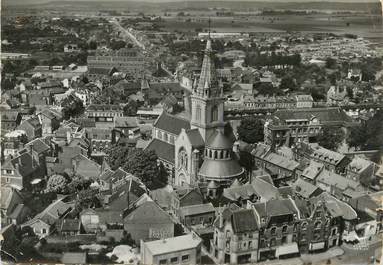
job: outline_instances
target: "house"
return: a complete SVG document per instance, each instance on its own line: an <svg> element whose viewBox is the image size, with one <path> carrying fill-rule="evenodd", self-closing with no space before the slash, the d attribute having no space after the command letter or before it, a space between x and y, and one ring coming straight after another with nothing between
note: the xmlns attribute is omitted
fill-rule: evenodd
<svg viewBox="0 0 383 265"><path fill-rule="evenodd" d="M300 212L299 239L299 246L301 253L312 252L320 250L326 250L331 247L337 246L341 243L341 239L343 224L342 216L340 213L334 212L333 204L330 202L325 202L322 200L326 197L313 197L310 199L296 199L295 203Z"/></svg>
<svg viewBox="0 0 383 265"><path fill-rule="evenodd" d="M174 224L172 220L169 215L160 208L157 204L152 201L147 201L135 208L136 209L131 210L123 220L125 230L131 234L133 240L138 244L140 240L149 239L156 239L172 237L174 236Z"/></svg>
<svg viewBox="0 0 383 265"><path fill-rule="evenodd" d="M197 225L209 226L212 225L215 218L215 211L216 213L214 206L210 203L205 204L193 205L188 206L180 207L179 212L179 218L181 223L186 226L189 227Z"/></svg>
<svg viewBox="0 0 383 265"><path fill-rule="evenodd" d="M23 148L23 144L27 141L25 132L21 130L14 130L16 131L12 131L5 134L3 140L2 138L1 146L3 153L3 159L7 160L7 158L16 156L18 152L19 151Z"/></svg>
<svg viewBox="0 0 383 265"><path fill-rule="evenodd" d="M45 136L52 136L53 132L59 128L62 117L61 113L51 109L44 109L44 110L40 112L37 114L41 122L42 126L42 135Z"/></svg>
<svg viewBox="0 0 383 265"><path fill-rule="evenodd" d="M0 195L1 226L5 226L11 223L17 225L25 221L26 218L30 212L30 210L24 203L24 198L18 190L13 188L9 186L1 186L0 191L1 197Z"/></svg>
<svg viewBox="0 0 383 265"><path fill-rule="evenodd" d="M100 185L100 191L103 192L109 191L107 192L113 193L128 182L129 178L132 178L133 176L125 171L121 168L119 168L115 170L108 169L104 170L102 174L99 176L98 181Z"/></svg>
<svg viewBox="0 0 383 265"><path fill-rule="evenodd" d="M30 118L21 122L17 129L25 131L25 132L29 142L30 141L34 139L42 136L42 126L38 117L36 116L31 118Z"/></svg>
<svg viewBox="0 0 383 265"><path fill-rule="evenodd" d="M254 210L257 221L262 232L259 233L259 245L258 260L262 261L267 259L291 257L294 256L299 255L298 242L298 228L300 216L300 213L294 201L290 198L286 199L271 200L263 203L256 203L251 206Z"/></svg>
<svg viewBox="0 0 383 265"><path fill-rule="evenodd" d="M267 145L263 144L258 144L256 148L251 152L254 158L256 166L270 172L273 179L277 184L281 182L285 182L296 178L298 169L300 164L294 160L288 158L279 154L271 152L271 147Z"/></svg>
<svg viewBox="0 0 383 265"><path fill-rule="evenodd" d="M346 177L351 179L354 181L359 182L364 185L364 186L369 187L374 178L375 174L378 170L378 165L371 161L366 160L360 157L354 157L348 165L347 164L346 171Z"/></svg>
<svg viewBox="0 0 383 265"><path fill-rule="evenodd" d="M42 212L38 214L32 219L22 224L20 228L27 227L31 227L36 235L40 237L44 237L51 234L55 229L55 225L58 220L62 218L74 208L74 205L69 203L63 202L64 198L52 202L47 208L45 208Z"/></svg>
<svg viewBox="0 0 383 265"><path fill-rule="evenodd" d="M171 193L171 211L173 215L178 216L178 211L181 207L193 205L203 204L203 196L199 190L200 189L192 189L185 188L181 189L175 190Z"/></svg>
<svg viewBox="0 0 383 265"><path fill-rule="evenodd" d="M144 240L141 240L140 247L141 260L142 264L151 264L155 265L164 264L201 264L201 250L202 240L194 233L185 235L158 240L145 242Z"/></svg>
<svg viewBox="0 0 383 265"><path fill-rule="evenodd" d="M81 221L78 219L63 219L59 221L56 226L58 231L60 235L65 236L72 236L80 234L81 230Z"/></svg>
<svg viewBox="0 0 383 265"><path fill-rule="evenodd" d="M100 225L100 221L99 214L93 209L87 208L89 209L84 209L80 214L80 218L81 224L83 227L86 233L94 233L98 231Z"/></svg>
<svg viewBox="0 0 383 265"><path fill-rule="evenodd" d="M214 223L215 230L213 239L211 241L211 255L217 264L229 263L234 264L256 262L258 259L259 225L257 221L256 214L253 209L242 209L235 205L230 205L222 210L219 210L218 215Z"/></svg>
<svg viewBox="0 0 383 265"><path fill-rule="evenodd" d="M342 201L349 202L352 198L360 196L366 192L360 183L354 181L330 171L326 170L322 170L318 175L315 182L318 187L334 196Z"/></svg>
<svg viewBox="0 0 383 265"><path fill-rule="evenodd" d="M17 110L1 110L1 130L6 132L15 130L16 128L20 123L22 118L21 113Z"/></svg>
<svg viewBox="0 0 383 265"><path fill-rule="evenodd" d="M126 137L130 139L140 136L140 129L138 125L136 117L116 117L114 127L115 129L120 131Z"/></svg>
<svg viewBox="0 0 383 265"><path fill-rule="evenodd" d="M319 195L319 194L323 192L323 190L317 186L309 182L304 180L305 179L298 178L293 184L292 182L292 187L296 194L303 199L307 200L313 197L315 197Z"/></svg>
<svg viewBox="0 0 383 265"><path fill-rule="evenodd" d="M1 185L8 185L16 188L20 190L24 188L30 188L31 181L36 178L43 176L44 173L36 160L31 153L24 149L19 153L19 155L13 158L8 158L3 164L1 170Z"/></svg>

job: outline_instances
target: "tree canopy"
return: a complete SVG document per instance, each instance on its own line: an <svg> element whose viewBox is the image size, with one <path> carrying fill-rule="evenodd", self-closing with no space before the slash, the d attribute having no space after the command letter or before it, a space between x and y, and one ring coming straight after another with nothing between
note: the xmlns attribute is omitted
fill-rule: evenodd
<svg viewBox="0 0 383 265"><path fill-rule="evenodd" d="M77 97L73 95L70 95L63 100L61 104L62 108L62 112L64 119L68 119L79 116L79 115L83 113L85 109L83 105L83 102Z"/></svg>
<svg viewBox="0 0 383 265"><path fill-rule="evenodd" d="M108 158L108 162L112 169L116 169L119 167L139 178L148 188L163 186L166 185L167 179L167 174L165 168L157 163L157 156L154 151L150 150L144 150L132 148L125 146L114 146L108 150L109 157Z"/></svg>
<svg viewBox="0 0 383 265"><path fill-rule="evenodd" d="M263 121L255 117L247 117L243 119L242 119L240 124L237 129L238 134L239 138L240 139L248 143L256 143L264 140L264 125Z"/></svg>
<svg viewBox="0 0 383 265"><path fill-rule="evenodd" d="M320 135L317 138L318 143L323 147L332 150L336 151L344 139L345 137L343 130L341 128L337 128L325 126L322 131Z"/></svg>
<svg viewBox="0 0 383 265"><path fill-rule="evenodd" d="M67 192L67 189L68 179L63 176L64 175L52 175L48 180L46 190L48 192L52 192L56 193L63 194Z"/></svg>

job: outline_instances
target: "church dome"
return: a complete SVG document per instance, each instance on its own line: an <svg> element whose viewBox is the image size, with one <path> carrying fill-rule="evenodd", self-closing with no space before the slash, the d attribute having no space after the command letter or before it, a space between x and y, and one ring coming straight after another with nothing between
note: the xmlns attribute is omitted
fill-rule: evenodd
<svg viewBox="0 0 383 265"><path fill-rule="evenodd" d="M199 171L199 175L203 177L207 180L214 180L219 182L223 181L227 181L233 178L236 178L240 176L244 173L244 169L238 164L236 160L219 160L205 159Z"/></svg>
<svg viewBox="0 0 383 265"><path fill-rule="evenodd" d="M207 148L214 149L232 149L233 143L220 131L218 131L212 135L209 139L207 144Z"/></svg>

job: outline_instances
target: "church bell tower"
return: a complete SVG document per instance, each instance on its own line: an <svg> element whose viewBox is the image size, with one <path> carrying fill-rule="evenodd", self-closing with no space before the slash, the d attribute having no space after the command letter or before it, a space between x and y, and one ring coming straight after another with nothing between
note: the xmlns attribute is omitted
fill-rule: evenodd
<svg viewBox="0 0 383 265"><path fill-rule="evenodd" d="M218 128L223 130L224 124L224 105L223 88L217 77L212 56L212 51L210 35L210 29L209 31L209 36L207 40L200 76L198 81L193 87L191 98L192 107L191 116L191 124L192 128L198 128L203 139L206 142L211 134L215 132Z"/></svg>

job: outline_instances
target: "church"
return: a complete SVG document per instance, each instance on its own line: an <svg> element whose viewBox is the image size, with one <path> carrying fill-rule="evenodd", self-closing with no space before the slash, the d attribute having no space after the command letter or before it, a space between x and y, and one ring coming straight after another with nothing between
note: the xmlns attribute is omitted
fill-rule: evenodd
<svg viewBox="0 0 383 265"><path fill-rule="evenodd" d="M212 56L211 38L208 38L199 79L194 80L191 93L185 93L185 115L173 115L163 112L155 122L153 126L152 139L146 149L155 151L159 159L172 174L168 183L174 187L203 187L209 197L215 197L218 191L230 185L234 180L244 176L244 169L239 165L236 154L233 150L233 142L229 136L225 134L224 107L223 87L217 77Z"/></svg>

